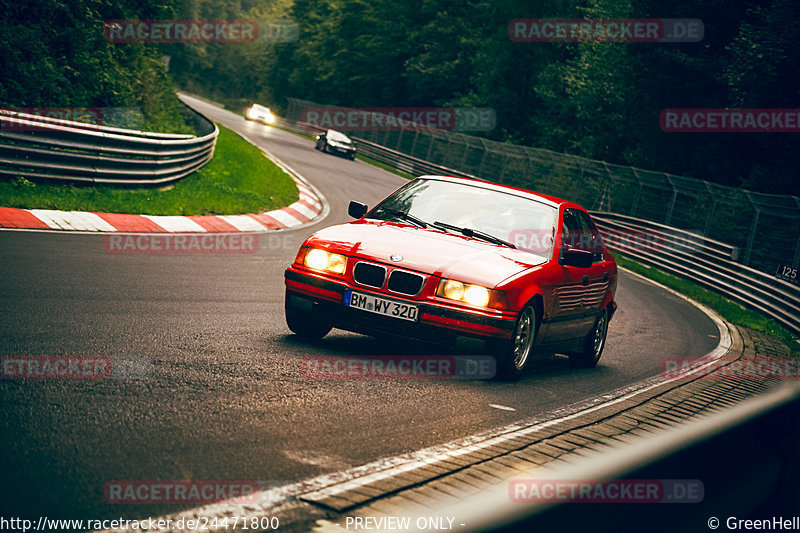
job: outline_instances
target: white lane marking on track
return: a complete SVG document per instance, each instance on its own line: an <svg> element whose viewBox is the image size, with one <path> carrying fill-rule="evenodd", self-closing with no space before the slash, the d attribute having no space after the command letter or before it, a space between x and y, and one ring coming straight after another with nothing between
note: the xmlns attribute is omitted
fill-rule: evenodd
<svg viewBox="0 0 800 533"><path fill-rule="evenodd" d="M516 411L516 409L511 407L497 404L489 404L489 408L490 407L502 410L511 411Z"/></svg>

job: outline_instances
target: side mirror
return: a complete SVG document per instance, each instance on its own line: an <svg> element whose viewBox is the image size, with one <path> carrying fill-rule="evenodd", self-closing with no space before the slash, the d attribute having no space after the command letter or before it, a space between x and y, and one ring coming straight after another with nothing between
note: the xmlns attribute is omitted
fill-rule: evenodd
<svg viewBox="0 0 800 533"><path fill-rule="evenodd" d="M348 209L348 213L352 218L359 219L365 215L368 210L368 205L355 201L350 201Z"/></svg>
<svg viewBox="0 0 800 533"><path fill-rule="evenodd" d="M570 266L580 268L587 268L591 267L593 260L593 253L589 251L579 249L570 248L562 250L561 259L561 264L564 266Z"/></svg>

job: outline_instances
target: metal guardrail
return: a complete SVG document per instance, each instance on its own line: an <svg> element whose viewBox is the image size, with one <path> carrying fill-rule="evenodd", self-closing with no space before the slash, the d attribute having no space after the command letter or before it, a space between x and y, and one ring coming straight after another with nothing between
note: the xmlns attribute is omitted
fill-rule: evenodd
<svg viewBox="0 0 800 533"><path fill-rule="evenodd" d="M215 124L187 107L201 136L145 132L53 118L10 110L0 110L0 174L81 182L146 185L167 183L183 178L205 165L213 156L219 130Z"/></svg>
<svg viewBox="0 0 800 533"><path fill-rule="evenodd" d="M735 256L736 248L689 232L634 218L611 213L591 212L611 251L619 252L644 264L693 281L704 287L714 290L743 305L759 310L796 334L800 335L800 287L733 261L731 256ZM637 237L651 236L648 244L642 245L642 239L625 238L632 235Z"/></svg>
<svg viewBox="0 0 800 533"><path fill-rule="evenodd" d="M737 262L739 249L735 246L717 241L692 232L637 218L608 212L593 211L592 215L601 231L605 236L611 250L622 253L649 266L689 279L707 288L714 290L743 305L757 310L772 318L795 334L800 335L800 287ZM354 136L360 153L391 167L415 175L436 174L482 179L470 174L422 160L404 153ZM299 133L314 134L322 129L315 126L279 118L276 125ZM645 247L634 240L619 237L648 235L653 238Z"/></svg>

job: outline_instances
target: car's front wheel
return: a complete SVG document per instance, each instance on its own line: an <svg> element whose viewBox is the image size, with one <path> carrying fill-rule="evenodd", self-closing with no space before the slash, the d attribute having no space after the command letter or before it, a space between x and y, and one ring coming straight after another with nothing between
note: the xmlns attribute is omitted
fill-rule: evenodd
<svg viewBox="0 0 800 533"><path fill-rule="evenodd" d="M309 340L319 340L332 330L332 326L326 320L312 313L290 309L286 309L285 317L287 325L291 331L299 336Z"/></svg>
<svg viewBox="0 0 800 533"><path fill-rule="evenodd" d="M597 318L590 334L586 337L583 351L569 354L570 360L573 366L581 368L592 368L596 366L601 356L606 342L608 323L608 311L605 307Z"/></svg>
<svg viewBox="0 0 800 533"><path fill-rule="evenodd" d="M521 312L516 324L512 338L508 340L494 343L494 350L496 362L496 374L498 379L515 380L521 376L532 355L534 342L538 331L539 319L533 306L528 305Z"/></svg>

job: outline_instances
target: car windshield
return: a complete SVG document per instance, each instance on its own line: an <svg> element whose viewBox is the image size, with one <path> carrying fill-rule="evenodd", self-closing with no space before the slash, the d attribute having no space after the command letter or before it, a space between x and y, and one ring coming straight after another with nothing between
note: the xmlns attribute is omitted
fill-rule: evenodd
<svg viewBox="0 0 800 533"><path fill-rule="evenodd" d="M330 140L338 142L349 143L350 139L345 135L337 131L332 130L328 130L326 136Z"/></svg>
<svg viewBox="0 0 800 533"><path fill-rule="evenodd" d="M423 222L433 229L458 233L453 227L476 231L512 244L516 247L549 258L551 255L558 209L550 205L517 195L476 186L433 179L417 179L394 193L370 211L366 218L386 220L415 220Z"/></svg>

